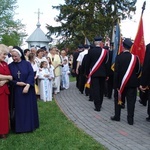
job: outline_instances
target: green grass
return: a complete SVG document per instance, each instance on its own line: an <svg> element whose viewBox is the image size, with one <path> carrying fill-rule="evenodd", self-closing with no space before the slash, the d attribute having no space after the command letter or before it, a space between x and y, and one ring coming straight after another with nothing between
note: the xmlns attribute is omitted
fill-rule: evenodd
<svg viewBox="0 0 150 150"><path fill-rule="evenodd" d="M73 77L71 74L70 76L70 80L69 78L70 82L72 82L76 81L76 77Z"/></svg>
<svg viewBox="0 0 150 150"><path fill-rule="evenodd" d="M0 150L104 150L104 147L101 145L96 141L81 130L76 127L72 122L67 119L56 104L55 101L50 102L46 102L38 101L39 113L40 123L40 127L32 133L28 133L20 134L10 133L7 139L3 140L4 139L0 139Z"/></svg>

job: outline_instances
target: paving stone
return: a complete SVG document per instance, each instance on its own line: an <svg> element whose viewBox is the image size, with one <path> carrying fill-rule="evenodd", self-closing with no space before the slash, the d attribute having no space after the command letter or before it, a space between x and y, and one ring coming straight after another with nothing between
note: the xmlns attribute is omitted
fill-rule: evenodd
<svg viewBox="0 0 150 150"><path fill-rule="evenodd" d="M58 105L62 111L70 120L74 122L77 127L81 129L91 136L100 143L110 150L146 150L150 149L150 143L149 145L150 137L150 123L145 121L146 116L147 118L147 108L138 103L138 99L140 98L137 98L135 109L134 125L132 126L127 124L127 110L126 108L121 110L121 121L119 122L111 121L109 117L114 115L114 103L113 99L110 100L105 97L103 103L102 108L100 112L95 112L94 110L94 106L93 102L88 101L88 97L83 94L81 94L78 90L75 85L75 81L70 83L70 87L68 90L64 90L55 96L56 101Z"/></svg>

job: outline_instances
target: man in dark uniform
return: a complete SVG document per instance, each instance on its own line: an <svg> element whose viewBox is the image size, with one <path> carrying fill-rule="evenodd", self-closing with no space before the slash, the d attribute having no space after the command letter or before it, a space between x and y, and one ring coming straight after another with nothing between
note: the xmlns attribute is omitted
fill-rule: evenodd
<svg viewBox="0 0 150 150"><path fill-rule="evenodd" d="M98 111L100 111L102 104L103 100L104 88L106 78L108 75L108 66L109 56L107 50L105 50L100 47L102 43L102 39L101 37L97 37L93 40L95 40L94 45L95 43L95 47L94 48L89 50L87 55L86 66L86 76L90 78L91 79L90 86L90 90L92 95L91 95L93 100L94 100L95 109L93 110Z"/></svg>
<svg viewBox="0 0 150 150"><path fill-rule="evenodd" d="M108 99L110 99L112 98L113 85L114 73L112 69L111 68L112 63L112 59L114 47L114 43L112 42L110 43L109 56L110 67L109 70L109 78L107 82L108 86L108 95L107 93Z"/></svg>
<svg viewBox="0 0 150 150"><path fill-rule="evenodd" d="M142 75L140 79L140 88L142 92L146 92L144 91L148 90L148 107L147 111L148 117L146 119L149 123L150 121L150 61L149 63L150 59L150 43L146 46L146 50L143 66L142 71Z"/></svg>
<svg viewBox="0 0 150 150"><path fill-rule="evenodd" d="M83 48L83 45L79 45L78 47L78 51L74 52L73 57L73 65L72 72L75 74L76 78L76 87L79 88L79 76L80 75L76 74L77 60L78 57L80 52L82 52Z"/></svg>
<svg viewBox="0 0 150 150"><path fill-rule="evenodd" d="M81 52L80 53L78 56L77 61L76 74L78 74L79 78L79 90L81 93L82 95L84 92L84 87L86 80L86 78L82 69L81 70L82 64L82 63L84 56L88 53L89 45L84 45L84 50Z"/></svg>
<svg viewBox="0 0 150 150"><path fill-rule="evenodd" d="M106 97L108 97L108 80L110 79L106 80L105 81L104 95ZM109 51L110 47L106 45L107 46L105 46L102 48L108 51L108 53L109 55ZM109 60L110 62L110 54L109 56ZM109 74L109 69L108 72ZM111 63L109 63L109 64L110 64ZM109 66L109 68L110 68L110 67Z"/></svg>
<svg viewBox="0 0 150 150"><path fill-rule="evenodd" d="M119 101L118 96L121 95L120 98L122 97L126 97L127 103L127 120L129 125L133 125L134 121L134 112L136 99L137 93L137 87L139 86L138 81L138 76L140 73L140 65L138 57L130 53L130 51L129 51L133 43L132 43L130 39L125 39L123 42L123 48L124 48L122 53L116 57L114 75L114 86L116 90L115 91L115 116L111 117L111 120L116 121L120 121L121 108L121 104L119 104ZM122 94L121 92L122 90Z"/></svg>
<svg viewBox="0 0 150 150"><path fill-rule="evenodd" d="M81 67L81 71L84 77L85 81L84 83L85 93L86 96L89 96L89 101L93 101L90 93L90 88L85 87L85 83L87 82L86 71L87 57L87 55L88 53L85 55L84 56ZM93 49L95 46L94 45L90 45L90 49ZM89 72L88 73L89 75Z"/></svg>

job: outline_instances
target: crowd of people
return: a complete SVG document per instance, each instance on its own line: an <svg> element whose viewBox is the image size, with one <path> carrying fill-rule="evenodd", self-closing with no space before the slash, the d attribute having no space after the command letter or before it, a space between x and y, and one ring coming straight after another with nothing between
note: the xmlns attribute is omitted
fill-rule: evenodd
<svg viewBox="0 0 150 150"><path fill-rule="evenodd" d="M101 110L103 102L103 97L105 96L109 99L114 99L114 116L109 117L113 121L120 121L121 111L122 108L125 108L125 102L127 102L126 107L127 105L127 121L129 125L134 125L134 115L135 105L137 98L137 92L140 92L139 96L140 98L139 102L145 106L146 106L148 101L148 108L147 110L148 116L145 120L150 121L150 94L149 90L150 80L149 71L150 63L148 62L150 58L149 54L150 48L149 43L146 47L146 52L145 59L144 63L142 67L141 66L138 56L131 54L130 50L133 44L130 38L125 38L123 42L123 50L120 54L116 56L114 67L114 70L112 70L112 63L114 47L114 43L110 43L110 45L104 45L101 37L95 37L94 41L94 45L79 45L78 51L74 53L73 58L73 71L76 75L76 86L82 94L89 96L89 101L93 101L95 106L94 110L99 112Z"/></svg>
<svg viewBox="0 0 150 150"><path fill-rule="evenodd" d="M148 116L145 120L150 121L150 74L149 76L150 65L149 61L150 57L150 43L146 47L146 53L143 66L141 67L138 57L130 52L133 42L127 38L123 40L123 50L120 54L116 56L114 68L113 72L111 68L112 64L113 51L114 47L112 42L109 47L108 45L104 46L101 37L94 37L94 44L88 45L78 45L78 49L69 58L65 50L59 51L55 46L47 50L44 46L37 50L36 48L26 49L23 51L19 46L11 46L7 47L6 45L0 44L0 123L0 138L6 138L10 128L16 133L32 132L39 127L39 122L37 100L37 95L43 102L52 101L53 95L57 94L62 90L67 90L69 87L69 75L71 74L76 77L76 86L82 94L89 96L89 101L94 101L95 111L101 111L104 96L106 96L110 99L114 98L114 115L109 118L113 121L120 121L121 109L125 107L125 101L127 101L127 121L129 125L134 125L134 112L137 95L137 91L139 91L140 103L146 106L148 101Z"/></svg>
<svg viewBox="0 0 150 150"><path fill-rule="evenodd" d="M69 88L69 81L70 69L69 64L71 65L72 61L68 57L65 50L62 50L60 54L59 50L55 47L52 47L49 52L44 46L39 49L34 48L22 50L19 46L11 46L7 47L5 44L0 44L0 138L6 138L8 134L10 129L16 133L21 133L32 132L39 127L39 121L37 101L38 98L44 102L48 101L52 101L53 97L53 94L58 94L61 90ZM35 87L39 89L35 90Z"/></svg>

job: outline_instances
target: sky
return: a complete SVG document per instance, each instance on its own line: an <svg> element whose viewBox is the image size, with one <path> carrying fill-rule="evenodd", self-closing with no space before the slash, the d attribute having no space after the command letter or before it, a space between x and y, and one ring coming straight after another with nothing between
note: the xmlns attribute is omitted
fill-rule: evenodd
<svg viewBox="0 0 150 150"><path fill-rule="evenodd" d="M124 37L129 37L127 38L135 39L136 34L138 29L139 22L142 10L143 3L145 0L137 0L136 7L137 7L136 10L136 14L134 15L132 20L128 20L122 21L121 26L121 31ZM146 4L145 10L143 14L143 20L144 34L145 44L146 44L150 43L150 18L149 20L150 16L150 0L146 0Z"/></svg>
<svg viewBox="0 0 150 150"><path fill-rule="evenodd" d="M60 12L55 9L52 9L52 6L57 6L64 3L64 0L21 0L17 0L18 9L17 7L16 12L17 13L15 17L16 19L20 19L22 22L22 23L26 25L26 33L28 34L27 38L31 35L36 28L36 25L38 21L38 17L37 13L39 8L41 13L40 18L41 28L45 34L46 33L48 32L46 28L45 29L46 24L53 25L51 26L56 26L60 24L56 23L54 19L59 13ZM144 34L145 42L147 45L150 41L150 26L149 28L150 22L150 0L137 0L136 8L137 6L136 14L134 15L132 20L123 20L120 25L121 27L121 32L124 38L125 37L134 39L136 35L138 27L140 17L142 9L141 9L143 5L143 2L146 1L146 8L143 15Z"/></svg>

